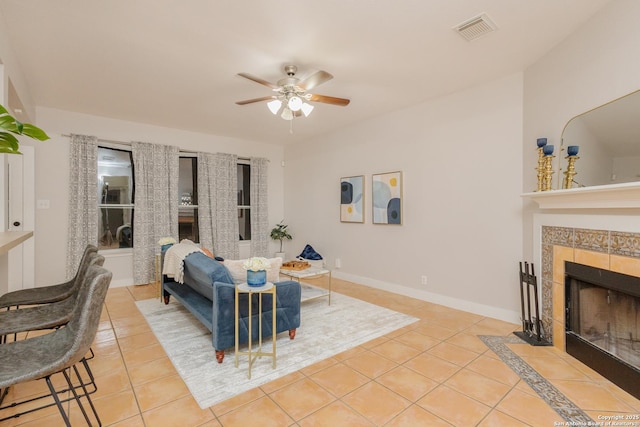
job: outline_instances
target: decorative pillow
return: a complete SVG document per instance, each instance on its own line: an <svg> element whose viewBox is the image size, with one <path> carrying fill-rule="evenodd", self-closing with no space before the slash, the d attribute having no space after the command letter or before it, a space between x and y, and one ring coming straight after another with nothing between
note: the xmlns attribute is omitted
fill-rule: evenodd
<svg viewBox="0 0 640 427"><path fill-rule="evenodd" d="M247 281L247 275L246 271L243 267L244 259L240 260L234 260L224 259L224 265L230 273L234 283L237 284L243 283ZM267 281L275 283L280 281L280 268L282 264L282 258L272 258L268 259L270 263L271 267L267 272Z"/></svg>
<svg viewBox="0 0 640 427"><path fill-rule="evenodd" d="M301 258L309 260L321 260L323 259L321 255L315 251L311 245L307 244L304 248L302 252L299 256L299 258Z"/></svg>
<svg viewBox="0 0 640 427"><path fill-rule="evenodd" d="M213 254L209 249L205 248L201 248L202 252L204 253L211 258L215 258Z"/></svg>

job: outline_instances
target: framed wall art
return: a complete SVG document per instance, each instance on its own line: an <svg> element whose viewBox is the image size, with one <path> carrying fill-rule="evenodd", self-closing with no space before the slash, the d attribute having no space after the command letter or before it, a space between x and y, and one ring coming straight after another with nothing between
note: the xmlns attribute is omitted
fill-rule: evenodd
<svg viewBox="0 0 640 427"><path fill-rule="evenodd" d="M364 223L364 175L358 176L346 177L340 178L340 222Z"/></svg>
<svg viewBox="0 0 640 427"><path fill-rule="evenodd" d="M397 171L372 175L372 199L373 203L372 218L373 224L387 224L402 225L402 171Z"/></svg>

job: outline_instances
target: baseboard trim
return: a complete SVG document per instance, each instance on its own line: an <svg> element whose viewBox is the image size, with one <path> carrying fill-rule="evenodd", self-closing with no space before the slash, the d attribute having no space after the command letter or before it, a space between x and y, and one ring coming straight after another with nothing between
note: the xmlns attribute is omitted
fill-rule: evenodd
<svg viewBox="0 0 640 427"><path fill-rule="evenodd" d="M520 313L518 312L451 297L444 295L417 289L404 286L399 284L387 282L333 270L332 275L333 277L378 289L434 303L488 317L516 324L520 324Z"/></svg>

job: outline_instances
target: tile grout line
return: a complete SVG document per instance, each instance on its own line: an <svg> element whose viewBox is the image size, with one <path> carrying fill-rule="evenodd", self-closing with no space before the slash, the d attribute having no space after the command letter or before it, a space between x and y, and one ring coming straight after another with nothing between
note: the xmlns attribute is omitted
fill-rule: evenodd
<svg viewBox="0 0 640 427"><path fill-rule="evenodd" d="M582 425L595 425L595 422L581 409L527 363L504 344L510 343L523 344L526 342L515 336L511 336L505 337L499 336L477 335L481 340L493 351L551 407L556 412L567 422L576 422Z"/></svg>

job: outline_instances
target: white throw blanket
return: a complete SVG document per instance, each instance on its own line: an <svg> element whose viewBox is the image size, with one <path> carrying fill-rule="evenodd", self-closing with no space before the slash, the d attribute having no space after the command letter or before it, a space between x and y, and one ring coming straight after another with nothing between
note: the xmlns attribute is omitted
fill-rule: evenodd
<svg viewBox="0 0 640 427"><path fill-rule="evenodd" d="M184 283L184 258L188 255L194 252L203 252L194 242L184 238L181 242L170 247L165 253L162 273L173 279L180 284Z"/></svg>

